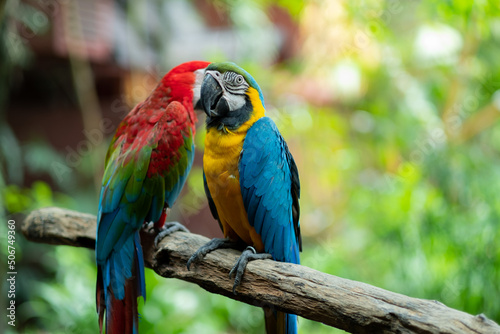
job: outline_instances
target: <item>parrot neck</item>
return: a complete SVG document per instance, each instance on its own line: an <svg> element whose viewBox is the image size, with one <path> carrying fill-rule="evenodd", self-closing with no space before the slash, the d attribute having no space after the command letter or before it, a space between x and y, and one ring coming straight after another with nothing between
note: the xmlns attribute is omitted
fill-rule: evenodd
<svg viewBox="0 0 500 334"><path fill-rule="evenodd" d="M191 129L194 133L196 129L195 124L197 121L197 117L194 110L194 106L199 98L200 81L202 78L201 71L196 70L197 66L202 66L206 62L194 62L184 64L175 68L164 76L151 96L150 99L154 101L160 101L166 103L170 103L174 101L180 102L186 110Z"/></svg>
<svg viewBox="0 0 500 334"><path fill-rule="evenodd" d="M263 100L261 98L261 93L257 90L251 87L247 90L247 95L249 98L253 107L253 114L258 116L257 120L265 116L265 109Z"/></svg>
<svg viewBox="0 0 500 334"><path fill-rule="evenodd" d="M251 87L249 87L246 93L246 101L244 106L238 109L227 112L220 116L207 116L206 121L206 125L207 133L213 130L222 134L220 135L229 134L246 133L251 126L259 119L265 116L265 109L261 100L259 91Z"/></svg>
<svg viewBox="0 0 500 334"><path fill-rule="evenodd" d="M219 127L211 127L207 128L207 134L205 138L205 149L217 155L218 154L225 155L228 150L235 150L239 153L241 151L246 134L249 129L256 121L265 116L265 110L260 99L258 91L250 87L248 95L253 106L253 111L251 114L249 119L236 129L229 129L226 127L221 128Z"/></svg>

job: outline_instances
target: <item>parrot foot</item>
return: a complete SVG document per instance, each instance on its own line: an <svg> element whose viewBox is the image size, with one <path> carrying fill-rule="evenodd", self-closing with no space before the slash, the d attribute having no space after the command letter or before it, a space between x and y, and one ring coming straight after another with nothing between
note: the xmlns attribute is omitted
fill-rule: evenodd
<svg viewBox="0 0 500 334"><path fill-rule="evenodd" d="M187 269L190 270L190 267L193 262L197 262L202 260L207 254L217 249L228 248L235 248L238 244L232 241L228 238L214 238L204 245L199 248L190 258L187 263Z"/></svg>
<svg viewBox="0 0 500 334"><path fill-rule="evenodd" d="M236 296L236 289L241 283L242 277L249 261L255 260L272 259L272 255L268 253L257 253L254 247L248 246L242 253L238 260L229 273L229 278L235 277L233 288L233 292Z"/></svg>
<svg viewBox="0 0 500 334"><path fill-rule="evenodd" d="M154 226L154 222L151 222L147 223L145 221L142 228L143 230L144 231L149 234L152 234L156 232Z"/></svg>
<svg viewBox="0 0 500 334"><path fill-rule="evenodd" d="M158 244L167 236L173 233L174 232L180 231L189 233L190 232L185 226L178 222L168 222L164 224L164 225L160 230L154 241L155 247L158 248Z"/></svg>

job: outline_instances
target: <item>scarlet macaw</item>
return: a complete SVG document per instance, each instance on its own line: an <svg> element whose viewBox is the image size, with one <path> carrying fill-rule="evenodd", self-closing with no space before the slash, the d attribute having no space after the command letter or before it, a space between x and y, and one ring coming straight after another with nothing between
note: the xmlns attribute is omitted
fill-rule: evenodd
<svg viewBox="0 0 500 334"><path fill-rule="evenodd" d="M299 219L299 208L300 186L297 167L285 141L273 121L266 116L263 95L257 83L250 74L233 63L213 63L207 67L205 76L201 89L201 104L207 116L206 123L207 130L203 162L205 190L212 214L223 230L224 239L214 239L199 249L188 261L188 270L193 261L198 261L209 252L217 248L234 247L242 241L247 247L230 273L235 275L234 289L239 285L248 260L270 258L283 262L300 263L301 241ZM269 333L297 333L297 316L280 312L272 312L266 315L266 328Z"/></svg>
<svg viewBox="0 0 500 334"><path fill-rule="evenodd" d="M193 139L197 118L193 108L199 102L200 88L208 62L194 61L179 65L166 74L146 100L136 105L120 124L107 152L105 167L99 203L96 245L96 260L98 268L96 291L96 298L100 331L102 332L103 317L106 310L106 333L137 333L138 325L137 298L145 295L144 265L139 233L142 226L152 222L156 230L162 230L156 238L155 242L175 230L182 228L174 223L165 224L167 209L173 205L181 190L192 165L194 154L194 143Z"/></svg>

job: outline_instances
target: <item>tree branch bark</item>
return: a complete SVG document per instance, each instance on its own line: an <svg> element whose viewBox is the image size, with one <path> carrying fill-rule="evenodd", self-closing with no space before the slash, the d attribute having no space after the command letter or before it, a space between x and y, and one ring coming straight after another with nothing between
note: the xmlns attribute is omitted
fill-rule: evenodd
<svg viewBox="0 0 500 334"><path fill-rule="evenodd" d="M186 265L188 258L202 245L208 241L206 237L188 233L178 232L164 239L157 250L152 246L153 236L141 233L146 265L163 277L176 278L195 283L208 291L256 306L267 306L274 309L291 313L354 333L500 333L500 326L483 315L474 316L448 307L439 302L414 298L395 293L362 283L319 272L304 266L267 260L255 261L249 263L236 295L232 293L233 281L228 278L228 274L240 253L236 250L217 250L207 255L203 262L199 263L188 271ZM96 216L58 208L45 208L32 212L25 220L22 230L27 239L37 242L59 245L94 248L95 240Z"/></svg>

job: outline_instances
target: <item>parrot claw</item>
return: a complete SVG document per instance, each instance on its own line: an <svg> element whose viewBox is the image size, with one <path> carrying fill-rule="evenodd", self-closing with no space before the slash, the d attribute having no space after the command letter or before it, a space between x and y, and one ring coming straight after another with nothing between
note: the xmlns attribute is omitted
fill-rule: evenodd
<svg viewBox="0 0 500 334"><path fill-rule="evenodd" d="M145 222L143 226L143 230L147 233L149 234L153 234L155 232L154 223L154 222L150 221L152 222L147 223Z"/></svg>
<svg viewBox="0 0 500 334"><path fill-rule="evenodd" d="M242 253L233 267L229 273L229 278L235 277L233 288L233 294L237 295L236 294L236 289L241 283L242 277L249 261L262 259L272 259L272 255L267 253L257 253L254 247L248 246Z"/></svg>
<svg viewBox="0 0 500 334"><path fill-rule="evenodd" d="M155 246L155 248L158 248L158 244L167 236L173 233L174 232L180 231L189 233L190 232L185 226L178 222L167 222L162 228L158 234L155 238L154 242Z"/></svg>
<svg viewBox="0 0 500 334"><path fill-rule="evenodd" d="M217 249L226 248L235 248L237 245L237 243L232 241L228 238L214 238L204 245L199 248L190 258L187 263L187 269L189 270L192 263L200 261L209 253Z"/></svg>

